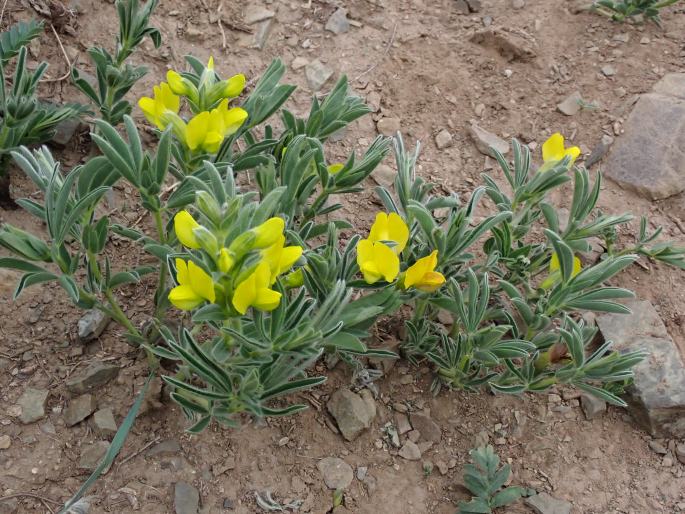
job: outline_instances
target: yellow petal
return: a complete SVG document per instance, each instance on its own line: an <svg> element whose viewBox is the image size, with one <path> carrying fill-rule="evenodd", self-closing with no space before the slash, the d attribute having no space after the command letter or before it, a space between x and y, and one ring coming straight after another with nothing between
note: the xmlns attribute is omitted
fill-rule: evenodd
<svg viewBox="0 0 685 514"><path fill-rule="evenodd" d="M182 76L174 70L169 70L167 73L167 81L172 92L178 95L185 95L187 92L187 87L183 80Z"/></svg>
<svg viewBox="0 0 685 514"><path fill-rule="evenodd" d="M542 146L543 162L557 161L564 158L564 137L559 133L554 133Z"/></svg>
<svg viewBox="0 0 685 514"><path fill-rule="evenodd" d="M357 262L366 282L372 284L378 281L381 277L375 264L374 257L374 243L367 239L359 241L356 249L357 251Z"/></svg>
<svg viewBox="0 0 685 514"><path fill-rule="evenodd" d="M205 152L213 154L218 152L224 139L221 133L212 131L207 133L205 138L201 146Z"/></svg>
<svg viewBox="0 0 685 514"><path fill-rule="evenodd" d="M407 288L422 283L426 274L430 272L433 272L437 264L437 250L435 250L429 255L419 259L411 266L406 271L404 281L404 287Z"/></svg>
<svg viewBox="0 0 685 514"><path fill-rule="evenodd" d="M158 119L156 112L154 99L149 97L142 97L138 102L139 107L149 122L154 125L157 125Z"/></svg>
<svg viewBox="0 0 685 514"><path fill-rule="evenodd" d="M569 164L573 164L579 155L580 155L581 151L579 147L573 146L565 150L565 156L569 156L571 159Z"/></svg>
<svg viewBox="0 0 685 514"><path fill-rule="evenodd" d="M327 165L327 170L329 174L334 175L338 173L344 168L345 164L343 163L335 163L328 166Z"/></svg>
<svg viewBox="0 0 685 514"><path fill-rule="evenodd" d="M258 292L261 289L268 288L270 281L271 276L271 272L270 268L267 263L262 261L257 266L254 272L255 278L255 286Z"/></svg>
<svg viewBox="0 0 685 514"><path fill-rule="evenodd" d="M297 260L301 257L303 252L303 248L299 246L287 246L289 247L284 247L281 256L279 266L279 274L283 273L291 268Z"/></svg>
<svg viewBox="0 0 685 514"><path fill-rule="evenodd" d="M250 275L236 287L232 300L232 303L235 309L241 314L245 314L250 306L256 298L255 276L254 273Z"/></svg>
<svg viewBox="0 0 685 514"><path fill-rule="evenodd" d="M227 80L224 88L222 93L222 97L231 99L236 97L240 95L244 88L246 81L246 77L242 74L237 74Z"/></svg>
<svg viewBox="0 0 685 514"><path fill-rule="evenodd" d="M210 56L208 60L207 67L207 69L212 70L214 70L214 61L213 56Z"/></svg>
<svg viewBox="0 0 685 514"><path fill-rule="evenodd" d="M224 129L224 136L228 137L238 131L248 117L248 112L239 107L235 107L226 111L223 115Z"/></svg>
<svg viewBox="0 0 685 514"><path fill-rule="evenodd" d="M559 258L556 252L554 252L551 257L549 268L550 272L552 272L560 270L560 263Z"/></svg>
<svg viewBox="0 0 685 514"><path fill-rule="evenodd" d="M368 238L371 242L386 241L390 240L390 237L388 229L388 218L387 214L383 212L379 212L376 216L375 220L371 227Z"/></svg>
<svg viewBox="0 0 685 514"><path fill-rule="evenodd" d="M218 262L217 264L219 269L222 273L227 273L233 267L234 261L229 252L227 248L222 248L220 251Z"/></svg>
<svg viewBox="0 0 685 514"><path fill-rule="evenodd" d="M390 240L394 241L398 244L393 249L398 255L405 247L409 237L409 230L403 219L397 213L390 213L388 217L388 229Z"/></svg>
<svg viewBox="0 0 685 514"><path fill-rule="evenodd" d="M175 258L175 263L177 274L176 278L179 285L185 285L189 283L188 268L186 261L179 258Z"/></svg>
<svg viewBox="0 0 685 514"><path fill-rule="evenodd" d="M445 277L440 272L430 271L425 274L421 281L421 283L416 285L417 289L422 290L420 291L431 293L437 290L441 286L445 283Z"/></svg>
<svg viewBox="0 0 685 514"><path fill-rule="evenodd" d="M183 210L176 214L174 218L174 229L177 237L183 246L193 249L199 249L200 245L193 232L194 229L200 227L200 226L195 220L187 211Z"/></svg>
<svg viewBox="0 0 685 514"><path fill-rule="evenodd" d="M190 150L195 151L204 141L207 133L207 129L210 119L210 114L206 110L193 117L188 123L186 130L186 144Z"/></svg>
<svg viewBox="0 0 685 514"><path fill-rule="evenodd" d="M188 261L188 274L190 286L197 295L211 302L215 302L215 296L214 283L210 275L207 274L202 268L198 266L192 261Z"/></svg>
<svg viewBox="0 0 685 514"><path fill-rule="evenodd" d="M574 277L579 274L582 269L582 265L581 261L578 257L574 257L573 266L572 277Z"/></svg>
<svg viewBox="0 0 685 514"><path fill-rule="evenodd" d="M298 268L298 269L288 274L285 278L285 285L290 288L299 287L304 284L304 277L303 268Z"/></svg>
<svg viewBox="0 0 685 514"><path fill-rule="evenodd" d="M400 265L399 258L393 249L382 243L375 243L373 248L374 262L379 272L387 282L391 282L396 278L399 273Z"/></svg>
<svg viewBox="0 0 685 514"><path fill-rule="evenodd" d="M160 100L165 110L168 110L173 112L178 113L180 106L180 98L175 94L167 83L163 82L160 85Z"/></svg>
<svg viewBox="0 0 685 514"><path fill-rule="evenodd" d="M281 293L270 289L264 289L257 290L257 295L253 303L253 306L258 309L264 311L270 311L275 309L279 305L281 298Z"/></svg>
<svg viewBox="0 0 685 514"><path fill-rule="evenodd" d="M274 244L282 235L285 228L285 223L283 219L278 217L273 217L263 223L257 227L253 229L256 238L254 244L254 248L259 249L266 248Z"/></svg>
<svg viewBox="0 0 685 514"><path fill-rule="evenodd" d="M191 310L197 307L204 302L204 298L196 294L192 287L188 285L179 285L171 290L169 293L168 298L173 305L182 310Z"/></svg>

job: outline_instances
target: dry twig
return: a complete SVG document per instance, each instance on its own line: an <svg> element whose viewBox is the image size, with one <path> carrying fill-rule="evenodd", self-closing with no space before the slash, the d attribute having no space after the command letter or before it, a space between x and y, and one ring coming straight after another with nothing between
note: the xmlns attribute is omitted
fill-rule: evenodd
<svg viewBox="0 0 685 514"><path fill-rule="evenodd" d="M53 24L50 24L51 29L58 43L67 64L67 71L65 75L61 77L50 79L48 78L40 81L45 83L60 82L67 79L70 75L72 66L61 40Z"/></svg>

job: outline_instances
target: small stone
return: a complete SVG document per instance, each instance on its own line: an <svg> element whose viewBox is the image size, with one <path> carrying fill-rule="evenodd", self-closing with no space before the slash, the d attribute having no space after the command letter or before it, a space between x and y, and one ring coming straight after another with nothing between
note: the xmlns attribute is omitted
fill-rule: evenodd
<svg viewBox="0 0 685 514"><path fill-rule="evenodd" d="M489 27L476 32L471 36L470 41L474 43L490 49L496 52L506 60L510 62L515 61L528 61L534 59L537 55L534 47L530 40L515 32L499 28Z"/></svg>
<svg viewBox="0 0 685 514"><path fill-rule="evenodd" d="M82 421L95 411L97 404L95 396L88 394L84 394L71 400L64 411L64 420L66 425L70 427Z"/></svg>
<svg viewBox="0 0 685 514"><path fill-rule="evenodd" d="M332 457L327 457L317 462L317 467L322 475L324 482L328 488L335 490L342 490L348 487L351 483L353 479L353 471L350 465L340 458Z"/></svg>
<svg viewBox="0 0 685 514"><path fill-rule="evenodd" d="M441 475L445 475L449 472L449 468L446 462L441 460L435 463Z"/></svg>
<svg viewBox="0 0 685 514"><path fill-rule="evenodd" d="M395 417L397 430L398 434L402 435L412 430L412 427L407 416L402 413L396 413Z"/></svg>
<svg viewBox="0 0 685 514"><path fill-rule="evenodd" d="M98 441L89 445L84 445L79 461L78 465L80 469L91 471L97 467L109 448L110 444L105 441ZM105 474L109 467L104 472Z"/></svg>
<svg viewBox="0 0 685 514"><path fill-rule="evenodd" d="M453 139L451 134L447 130L443 129L435 137L435 142L438 149L442 150L449 147L453 145Z"/></svg>
<svg viewBox="0 0 685 514"><path fill-rule="evenodd" d="M263 50L265 48L266 44L274 25L275 25L275 21L272 17L263 21L259 22L254 32L253 43L253 47L259 50Z"/></svg>
<svg viewBox="0 0 685 514"><path fill-rule="evenodd" d="M150 448L145 454L148 457L158 457L156 456L167 457L174 456L182 452L182 448L179 442L175 440L164 440Z"/></svg>
<svg viewBox="0 0 685 514"><path fill-rule="evenodd" d="M524 503L533 509L536 514L570 514L571 510L571 503L557 499L544 492L524 499Z"/></svg>
<svg viewBox="0 0 685 514"><path fill-rule="evenodd" d="M485 104L481 103L480 103L475 106L474 111L475 115L481 118L482 118L485 112L486 108Z"/></svg>
<svg viewBox="0 0 685 514"><path fill-rule="evenodd" d="M586 419L591 420L595 419L601 416L607 409L606 401L593 395L587 394L582 394L580 400L582 409L585 415Z"/></svg>
<svg viewBox="0 0 685 514"><path fill-rule="evenodd" d="M73 138L76 133L81 129L82 125L81 120L77 118L69 118L59 123L55 128L55 132L50 141L54 145L60 148L66 147Z"/></svg>
<svg viewBox="0 0 685 514"><path fill-rule="evenodd" d="M343 437L349 441L356 439L364 430L369 428L376 415L376 409L372 398L364 398L347 389L338 389L331 397L327 404L327 409L335 419Z"/></svg>
<svg viewBox="0 0 685 514"><path fill-rule="evenodd" d="M19 416L20 421L25 424L32 423L41 419L45 416L45 406L49 395L49 391L30 388L27 388L18 400L17 404L21 409Z"/></svg>
<svg viewBox="0 0 685 514"><path fill-rule="evenodd" d="M675 450L675 454L678 460L681 464L685 464L685 443L679 443L681 444L677 444Z"/></svg>
<svg viewBox="0 0 685 514"><path fill-rule="evenodd" d="M371 91L366 97L366 105L370 108L372 112L378 112L381 107L381 101L382 99L380 94L376 91Z"/></svg>
<svg viewBox="0 0 685 514"><path fill-rule="evenodd" d="M368 467L364 466L361 466L357 468L356 472L356 476L358 480L362 481L366 478L368 471Z"/></svg>
<svg viewBox="0 0 685 514"><path fill-rule="evenodd" d="M68 379L66 383L67 389L72 393L77 394L81 394L92 391L101 387L113 379L118 375L120 368L115 365L98 362L94 362L85 369Z"/></svg>
<svg viewBox="0 0 685 514"><path fill-rule="evenodd" d="M485 155L494 157L494 153L492 151L493 148L505 156L509 151L509 143L508 143L494 134L487 131L475 124L471 124L469 127L469 134L474 142L478 150Z"/></svg>
<svg viewBox="0 0 685 514"><path fill-rule="evenodd" d="M470 9L468 4L466 0L455 0L453 5L456 12L462 14L468 14L470 13Z"/></svg>
<svg viewBox="0 0 685 514"><path fill-rule="evenodd" d="M193 486L185 482L176 482L174 490L174 506L176 514L197 514L199 506L199 491Z"/></svg>
<svg viewBox="0 0 685 514"><path fill-rule="evenodd" d="M363 481L364 486L365 485L368 495L370 496L376 491L377 487L377 480L373 475L369 474L368 474Z"/></svg>
<svg viewBox="0 0 685 514"><path fill-rule="evenodd" d="M513 70L508 68L503 71L503 75L507 78L510 78L513 74Z"/></svg>
<svg viewBox="0 0 685 514"><path fill-rule="evenodd" d="M4 435L0 436L0 450L4 450L9 448L11 444L11 439L9 435Z"/></svg>
<svg viewBox="0 0 685 514"><path fill-rule="evenodd" d="M407 433L407 439L417 444L421 437L421 433L417 430L411 430L411 431Z"/></svg>
<svg viewBox="0 0 685 514"><path fill-rule="evenodd" d="M548 395L548 403L551 404L559 404L563 401L560 395L553 393Z"/></svg>
<svg viewBox="0 0 685 514"><path fill-rule="evenodd" d="M490 27L492 24L494 20L492 16L488 15L487 15L482 18L482 22L484 27Z"/></svg>
<svg viewBox="0 0 685 514"><path fill-rule="evenodd" d="M397 176L397 172L391 167L385 164L379 164L370 176L379 186L382 186L388 189L392 187ZM387 374L390 370L394 366L396 359L379 359L381 358L375 360L379 363L380 368L383 369L384 374ZM389 365L387 371L385 364Z"/></svg>
<svg viewBox="0 0 685 514"><path fill-rule="evenodd" d="M668 451L662 444L657 441L653 440L650 440L648 444L649 448L654 452L660 455L664 455L668 453Z"/></svg>
<svg viewBox="0 0 685 514"><path fill-rule="evenodd" d="M467 3L469 8L470 12L475 13L479 13L482 9L482 4L481 0L466 0Z"/></svg>
<svg viewBox="0 0 685 514"><path fill-rule="evenodd" d="M192 26L188 26L185 31L185 36L188 41L201 41L205 39L205 32L196 27Z"/></svg>
<svg viewBox="0 0 685 514"><path fill-rule="evenodd" d="M669 454L668 454L663 457L662 462L662 466L665 467L671 467L674 465L674 461L673 457Z"/></svg>
<svg viewBox="0 0 685 514"><path fill-rule="evenodd" d="M108 408L98 410L94 413L92 421L92 427L96 433L103 437L112 437L117 431L117 425L112 410Z"/></svg>
<svg viewBox="0 0 685 514"><path fill-rule="evenodd" d="M316 59L305 66L305 76L310 88L313 92L318 92L323 86L333 75L334 71L319 61L321 60Z"/></svg>
<svg viewBox="0 0 685 514"><path fill-rule="evenodd" d="M296 71L303 68L309 64L309 60L305 58L300 56L296 56L293 60L291 64L292 69Z"/></svg>
<svg viewBox="0 0 685 514"><path fill-rule="evenodd" d="M557 105L557 109L563 114L568 116L572 116L578 113L581 109L581 104L583 100L580 91L575 91L567 97L560 103Z"/></svg>
<svg viewBox="0 0 685 514"><path fill-rule="evenodd" d="M270 19L274 17L275 15L274 11L272 11L252 2L248 2L245 11L243 18L244 23L250 25Z"/></svg>
<svg viewBox="0 0 685 514"><path fill-rule="evenodd" d="M517 9L515 10L521 9L525 7L525 0L512 0L511 4L513 9Z"/></svg>
<svg viewBox="0 0 685 514"><path fill-rule="evenodd" d="M383 135L388 137L393 136L400 131L401 125L400 119L396 118L388 117L382 117L377 123L377 129L379 133Z"/></svg>
<svg viewBox="0 0 685 514"><path fill-rule="evenodd" d="M645 36L643 36L640 41L640 44L645 45L649 44L651 42L649 38Z"/></svg>
<svg viewBox="0 0 685 514"><path fill-rule="evenodd" d="M413 461L417 461L421 459L421 452L417 444L411 441L407 441L402 447L398 453L399 456L407 460Z"/></svg>
<svg viewBox="0 0 685 514"><path fill-rule="evenodd" d="M441 428L428 416L416 413L412 413L410 416L410 421L413 428L419 431L424 441L430 441L434 443L439 443L442 438Z"/></svg>
<svg viewBox="0 0 685 514"><path fill-rule="evenodd" d="M616 72L615 68L611 65L606 65L601 68L601 70L602 74L607 77L615 76Z"/></svg>
<svg viewBox="0 0 685 514"><path fill-rule="evenodd" d="M344 33L348 31L350 27L350 23L347 17L347 10L343 8L338 8L329 18L325 26L325 29L335 34L340 34Z"/></svg>
<svg viewBox="0 0 685 514"><path fill-rule="evenodd" d="M235 507L235 500L230 498L224 498L222 504L223 509L228 510L233 510Z"/></svg>
<svg viewBox="0 0 685 514"><path fill-rule="evenodd" d="M605 133L599 143L595 146L590 155L585 161L585 167L589 169L593 165L602 160L609 150L614 141L614 137L613 137Z"/></svg>

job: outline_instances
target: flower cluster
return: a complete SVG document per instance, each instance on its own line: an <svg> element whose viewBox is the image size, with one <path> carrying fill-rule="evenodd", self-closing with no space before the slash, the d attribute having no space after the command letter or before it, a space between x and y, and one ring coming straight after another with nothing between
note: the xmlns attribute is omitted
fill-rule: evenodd
<svg viewBox="0 0 685 514"><path fill-rule="evenodd" d="M282 294L272 288L280 275L290 270L303 254L301 246L286 246L284 232L285 224L282 218L274 217L234 238L227 246L220 244L217 235L197 222L189 212L184 210L174 216L174 229L179 242L189 250L201 250L186 260L177 257L175 261L177 286L171 290L168 297L172 304L182 310L192 310L207 302L219 305L230 315L244 315L250 307L264 311L271 311L279 305Z"/></svg>
<svg viewBox="0 0 685 514"><path fill-rule="evenodd" d="M214 67L213 59L211 57L201 76L197 77L190 74L183 75L171 69L167 74L167 82L163 82L153 88L153 97L144 97L139 100L139 106L150 123L164 131L169 125L177 139L192 153L217 153L224 139L238 131L248 117L248 113L240 107L229 108L229 101L240 95L245 85L245 77L241 73L226 80L218 80ZM195 115L186 122L179 114L181 105L180 100L181 95L186 98L191 111Z"/></svg>
<svg viewBox="0 0 685 514"><path fill-rule="evenodd" d="M387 214L382 212L377 214L375 221L370 230L368 238L360 241L357 247L357 262L367 284L373 284L382 279L389 283L393 282L400 274L400 256L407 244L410 234L409 228L401 217L395 213ZM445 281L445 277L439 272L435 272L438 262L438 253L435 249L430 255L420 258L403 273L399 281L400 285L406 289L413 287L424 292L435 292Z"/></svg>

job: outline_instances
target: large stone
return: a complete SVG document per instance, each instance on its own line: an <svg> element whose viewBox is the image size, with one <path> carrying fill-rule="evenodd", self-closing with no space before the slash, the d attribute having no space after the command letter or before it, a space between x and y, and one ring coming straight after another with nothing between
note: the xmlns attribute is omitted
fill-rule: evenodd
<svg viewBox="0 0 685 514"><path fill-rule="evenodd" d="M197 514L199 506L199 491L193 486L185 482L176 482L174 490L174 506L176 514Z"/></svg>
<svg viewBox="0 0 685 514"><path fill-rule="evenodd" d="M95 339L99 337L105 329L110 321L110 317L104 313L96 309L93 309L86 312L78 322L78 337L81 342L87 342Z"/></svg>
<svg viewBox="0 0 685 514"><path fill-rule="evenodd" d="M430 417L423 414L413 413L410 416L410 421L413 428L421 433L421 438L425 441L430 441L434 443L438 443L441 441L442 437L441 429Z"/></svg>
<svg viewBox="0 0 685 514"><path fill-rule="evenodd" d="M653 200L666 198L677 194L685 190L685 73L667 75L654 87L654 93L642 95L625 123L623 136L618 138L606 162L606 174L623 186L631 189Z"/></svg>
<svg viewBox="0 0 685 514"><path fill-rule="evenodd" d="M21 412L19 416L20 421L25 424L36 422L45 416L45 407L49 393L49 391L30 388L27 388L18 400L17 403L21 408Z"/></svg>
<svg viewBox="0 0 685 514"><path fill-rule="evenodd" d="M372 398L368 397L365 398L345 388L338 390L332 395L327 404L328 410L335 419L339 429L345 439L351 441L357 438L364 430L369 428L376 414L376 408Z"/></svg>
<svg viewBox="0 0 685 514"><path fill-rule="evenodd" d="M310 89L314 92L318 92L328 80L332 77L334 73L332 69L325 65L318 59L309 63L305 68L305 76Z"/></svg>
<svg viewBox="0 0 685 514"><path fill-rule="evenodd" d="M317 463L317 467L321 473L326 486L331 489L340 490L347 488L351 483L353 479L353 471L350 465L340 458L332 457L327 457L322 459Z"/></svg>
<svg viewBox="0 0 685 514"><path fill-rule="evenodd" d="M64 420L66 425L70 427L84 420L94 412L97 406L97 399L91 394L84 394L71 400L64 411Z"/></svg>
<svg viewBox="0 0 685 514"><path fill-rule="evenodd" d="M632 315L607 314L597 317L597 324L605 340L614 341L614 348L622 352L642 350L648 353L648 357L634 368L634 383L627 391L627 400L634 417L654 436L685 438L685 366L681 358L678 347L668 334L665 326L652 305L646 301L633 300L626 304L632 311Z"/></svg>
<svg viewBox="0 0 685 514"><path fill-rule="evenodd" d="M343 8L338 8L329 18L325 26L325 29L335 34L339 34L344 33L348 31L350 27L350 23L347 17L347 10Z"/></svg>
<svg viewBox="0 0 685 514"><path fill-rule="evenodd" d="M98 362L94 362L85 369L68 379L66 383L67 389L72 393L77 394L81 394L95 390L104 385L117 376L120 368L115 365Z"/></svg>
<svg viewBox="0 0 685 514"><path fill-rule="evenodd" d="M469 127L469 134L471 137L478 150L485 155L494 157L493 148L505 156L509 151L509 143L497 136L483 129L473 122Z"/></svg>
<svg viewBox="0 0 685 514"><path fill-rule="evenodd" d="M566 501L557 499L548 494L543 492L533 496L528 497L523 501L530 507L531 507L536 514L570 514L571 510L571 504Z"/></svg>
<svg viewBox="0 0 685 514"><path fill-rule="evenodd" d="M255 3L247 3L243 18L244 23L249 25L264 21L265 20L273 18L275 15L274 11L270 10L259 5Z"/></svg>
<svg viewBox="0 0 685 514"><path fill-rule="evenodd" d="M253 47L259 50L263 50L265 47L268 39L274 26L275 22L274 18L270 18L260 22L256 27L254 34L253 43Z"/></svg>

